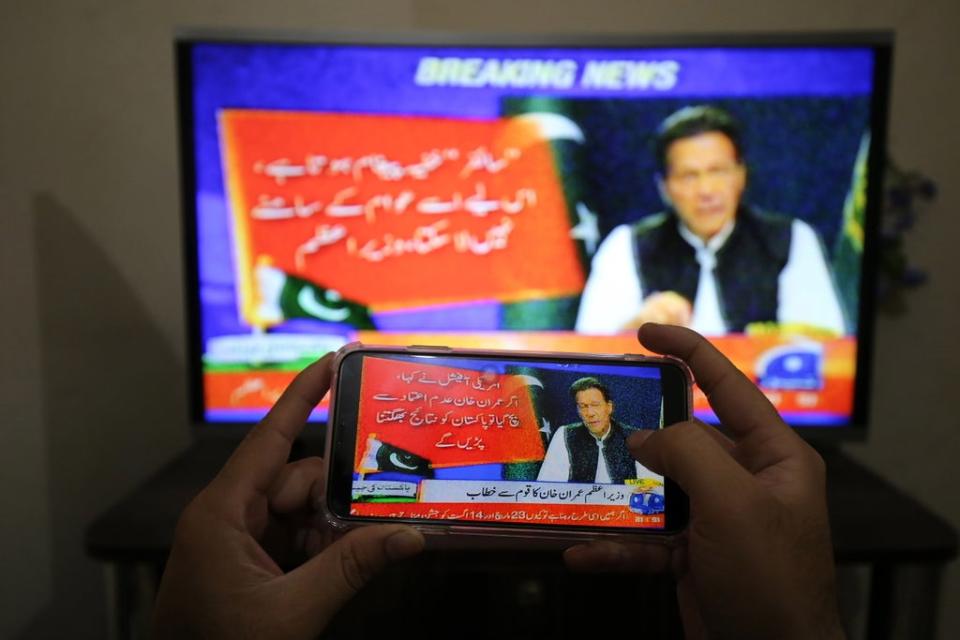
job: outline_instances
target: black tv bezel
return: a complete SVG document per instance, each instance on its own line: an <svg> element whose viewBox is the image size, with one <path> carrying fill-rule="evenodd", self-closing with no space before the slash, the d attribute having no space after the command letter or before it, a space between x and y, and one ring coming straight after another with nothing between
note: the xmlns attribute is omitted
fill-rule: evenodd
<svg viewBox="0 0 960 640"><path fill-rule="evenodd" d="M177 92L182 229L186 321L189 416L196 435L239 437L252 426L252 422L214 422L205 420L198 262L195 156L193 132L193 71L190 51L197 44L251 44L305 46L396 46L477 47L506 46L517 48L567 47L624 48L799 48L803 47L870 48L875 52L870 124L871 140L867 166L867 197L858 312L856 368L852 416L847 426L790 425L804 438L820 444L865 440L867 436L872 383L878 249L884 191L883 184L886 166L886 138L894 39L892 31L835 31L796 33L731 33L671 35L573 34L485 34L437 32L382 33L234 30L194 28L177 30L173 41ZM303 433L307 439L320 438L322 429L309 428Z"/></svg>

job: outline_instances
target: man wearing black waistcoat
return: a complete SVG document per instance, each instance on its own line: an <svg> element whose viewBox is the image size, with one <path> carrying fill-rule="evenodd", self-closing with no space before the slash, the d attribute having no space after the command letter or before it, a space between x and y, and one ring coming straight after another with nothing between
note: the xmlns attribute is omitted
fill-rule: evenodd
<svg viewBox="0 0 960 640"><path fill-rule="evenodd" d="M614 404L607 388L595 376L577 379L571 386L570 393L576 403L582 422L563 426L554 433L537 478L540 481L625 484L626 479L647 478L660 478L634 460L627 449L626 438L639 429L621 423L613 419Z"/></svg>
<svg viewBox="0 0 960 640"><path fill-rule="evenodd" d="M656 181L668 209L631 225L619 225L603 241L593 259L590 276L582 296L576 329L586 333L612 333L633 329L648 321L688 326L708 336L744 331L752 323L800 324L840 334L845 333L844 318L818 234L804 221L757 209L742 202L747 177L739 126L728 112L708 105L683 108L664 120L657 133L656 150L660 171Z"/></svg>

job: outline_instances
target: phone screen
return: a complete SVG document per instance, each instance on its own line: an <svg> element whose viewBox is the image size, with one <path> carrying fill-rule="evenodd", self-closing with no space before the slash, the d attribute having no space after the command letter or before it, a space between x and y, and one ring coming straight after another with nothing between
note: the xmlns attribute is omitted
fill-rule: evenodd
<svg viewBox="0 0 960 640"><path fill-rule="evenodd" d="M479 525L668 531L677 528L685 515L686 498L671 482L634 460L627 447L627 437L637 430L657 429L687 417L686 379L681 369L673 363L604 358L502 357L365 351L351 354L342 360L333 419L333 470L328 498L335 513L344 518L408 521L457 522Z"/></svg>

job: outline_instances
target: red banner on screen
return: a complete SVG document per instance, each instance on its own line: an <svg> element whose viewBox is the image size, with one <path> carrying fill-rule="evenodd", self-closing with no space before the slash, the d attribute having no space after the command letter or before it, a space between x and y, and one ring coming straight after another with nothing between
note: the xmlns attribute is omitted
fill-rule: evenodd
<svg viewBox="0 0 960 640"><path fill-rule="evenodd" d="M364 360L362 376L357 438L356 470L365 471L364 457L371 442L377 441L390 444L428 460L433 467L444 467L543 460L544 452L539 426L527 387L522 377L518 376L369 357Z"/></svg>
<svg viewBox="0 0 960 640"><path fill-rule="evenodd" d="M368 308L380 310L479 300L513 301L576 295L583 289L584 274L570 228L570 217L549 144L536 124L524 119L470 120L272 111L226 110L220 113L226 177L234 225L242 310L245 320L259 327L275 322L260 310L264 285L257 269L270 268L301 278Z"/></svg>
<svg viewBox="0 0 960 640"><path fill-rule="evenodd" d="M426 504L412 503L398 504L356 503L351 506L351 515L374 516L407 519L459 520L474 522L499 523L515 523L602 527L663 528L665 524L665 514L642 515L634 513L624 506L580 505L522 505L442 503Z"/></svg>

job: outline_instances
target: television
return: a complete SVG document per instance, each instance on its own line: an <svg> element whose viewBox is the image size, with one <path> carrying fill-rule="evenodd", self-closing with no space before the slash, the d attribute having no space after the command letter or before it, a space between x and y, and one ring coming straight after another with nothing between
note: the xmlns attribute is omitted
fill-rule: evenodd
<svg viewBox="0 0 960 640"><path fill-rule="evenodd" d="M701 331L764 391L789 423L812 437L859 438L866 433L876 263L892 38L884 33L670 37L491 37L433 34L382 36L189 32L176 37L192 416L206 430L257 422L297 372L314 359L353 341L391 346L417 344L598 353L637 353L635 326L648 319L688 324ZM706 421L717 421L702 393L696 392L695 413ZM310 420L325 421L326 404L319 405Z"/></svg>

